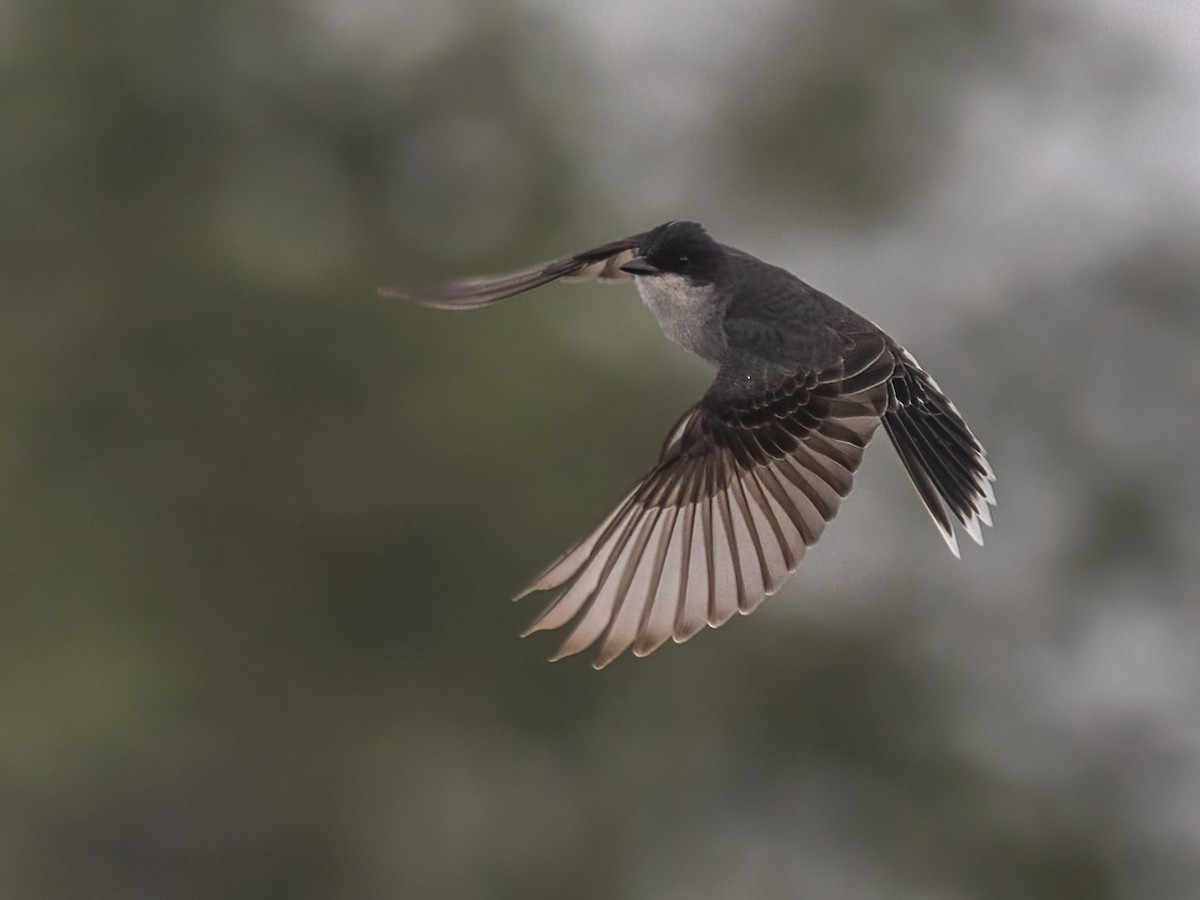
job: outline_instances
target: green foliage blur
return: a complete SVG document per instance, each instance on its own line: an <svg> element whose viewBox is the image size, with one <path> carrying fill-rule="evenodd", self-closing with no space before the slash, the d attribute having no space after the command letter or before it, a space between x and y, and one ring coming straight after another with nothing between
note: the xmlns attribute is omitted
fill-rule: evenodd
<svg viewBox="0 0 1200 900"><path fill-rule="evenodd" d="M1193 455L1200 438L1200 207L1198 13L1190 4L1045 6L1026 0L707 4L262 0L194 2L7 0L0 16L0 897L1189 898L1200 883L1200 486ZM704 391L708 371L664 340L630 289L559 286L468 316L404 307L376 296L377 284L415 287L573 252L675 218L697 218L722 240L787 266L879 322L932 370L989 449L999 477L997 528L953 561L881 438L846 509L786 588L751 618L597 674L582 659L546 664L555 636L516 637L539 607L507 599L599 519L652 461L672 422Z"/></svg>

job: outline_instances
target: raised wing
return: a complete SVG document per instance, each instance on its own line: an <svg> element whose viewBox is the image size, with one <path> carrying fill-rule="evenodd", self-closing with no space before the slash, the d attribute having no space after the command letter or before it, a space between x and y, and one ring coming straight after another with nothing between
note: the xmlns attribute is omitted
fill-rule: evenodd
<svg viewBox="0 0 1200 900"><path fill-rule="evenodd" d="M682 643L706 626L719 627L735 613L747 614L778 587L820 535L851 488L854 473L887 405L894 358L882 332L873 331L841 337L843 354L822 372L722 370L703 400L680 420L666 442L660 461L591 535L549 567L521 596L535 591L563 589L526 633L575 625L554 659L577 653L599 641L595 667L603 668L632 645L635 655L646 656L670 638Z"/></svg>
<svg viewBox="0 0 1200 900"><path fill-rule="evenodd" d="M561 279L576 280L597 280L603 282L632 281L632 276L620 271L620 266L632 259L643 234L621 239L570 257L540 264L506 274L465 278L448 283L425 293L412 293L394 288L379 288L381 296L406 300L434 308L460 310L479 308Z"/></svg>

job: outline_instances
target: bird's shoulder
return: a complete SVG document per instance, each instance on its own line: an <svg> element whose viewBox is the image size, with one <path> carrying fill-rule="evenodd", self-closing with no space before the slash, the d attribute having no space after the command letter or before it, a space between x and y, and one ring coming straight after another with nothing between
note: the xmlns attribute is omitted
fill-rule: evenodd
<svg viewBox="0 0 1200 900"><path fill-rule="evenodd" d="M762 455L759 451L786 452L814 431L845 432L835 423L846 417L877 423L887 401L886 384L896 364L887 336L874 326L851 332L828 330L830 343L838 349L823 367L806 367L776 363L744 353L720 366L713 383L698 404L679 421L664 445L661 465L671 466L690 460L702 460L715 452L730 451L743 466ZM857 445L865 447L865 436Z"/></svg>
<svg viewBox="0 0 1200 900"><path fill-rule="evenodd" d="M894 364L891 342L885 333L867 320L852 314L816 322L801 334L779 334L777 329L760 319L735 320L733 326L740 339L738 344L731 342L731 348L699 406L706 414L733 424L753 424L784 415L784 408L791 409L806 402L813 391L841 393L843 389L858 390L855 377L866 370L886 367L889 374Z"/></svg>
<svg viewBox="0 0 1200 900"><path fill-rule="evenodd" d="M830 296L808 284L789 271L732 248L726 248L728 267L725 282L726 298L724 326L729 353L723 368L730 367L739 380L758 372L738 370L744 368L797 373L824 369L834 363L862 336L879 332L876 326Z"/></svg>

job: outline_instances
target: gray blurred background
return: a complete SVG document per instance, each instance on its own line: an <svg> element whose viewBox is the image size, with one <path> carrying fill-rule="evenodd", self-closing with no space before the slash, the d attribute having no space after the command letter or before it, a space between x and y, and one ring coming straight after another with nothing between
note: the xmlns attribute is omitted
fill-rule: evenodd
<svg viewBox="0 0 1200 900"><path fill-rule="evenodd" d="M0 18L0 897L1195 898L1200 887L1200 243L1200 10L1194 2L979 0L664 2L211 0L200 2L5 0ZM989 449L999 478L997 528L953 560L883 440L869 452L853 498L795 577L753 617L596 674L583 658L549 665L554 636L515 637L541 607L507 598L598 520L653 461L670 425L705 389L709 372L663 338L631 289L559 286L468 316L404 307L377 297L376 284L417 286L567 254L674 218L699 219L720 239L790 268L883 325L934 373Z"/></svg>

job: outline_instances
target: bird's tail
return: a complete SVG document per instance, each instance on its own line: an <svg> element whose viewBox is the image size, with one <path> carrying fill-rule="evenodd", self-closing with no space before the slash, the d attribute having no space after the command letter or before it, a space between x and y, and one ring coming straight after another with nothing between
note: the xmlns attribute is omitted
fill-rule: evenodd
<svg viewBox="0 0 1200 900"><path fill-rule="evenodd" d="M990 508L996 504L992 483L996 480L984 450L952 403L907 350L895 346L896 367L889 383L889 401L883 424L926 508L955 556L960 555L951 519L957 521L976 542L982 544L981 524L992 525Z"/></svg>

